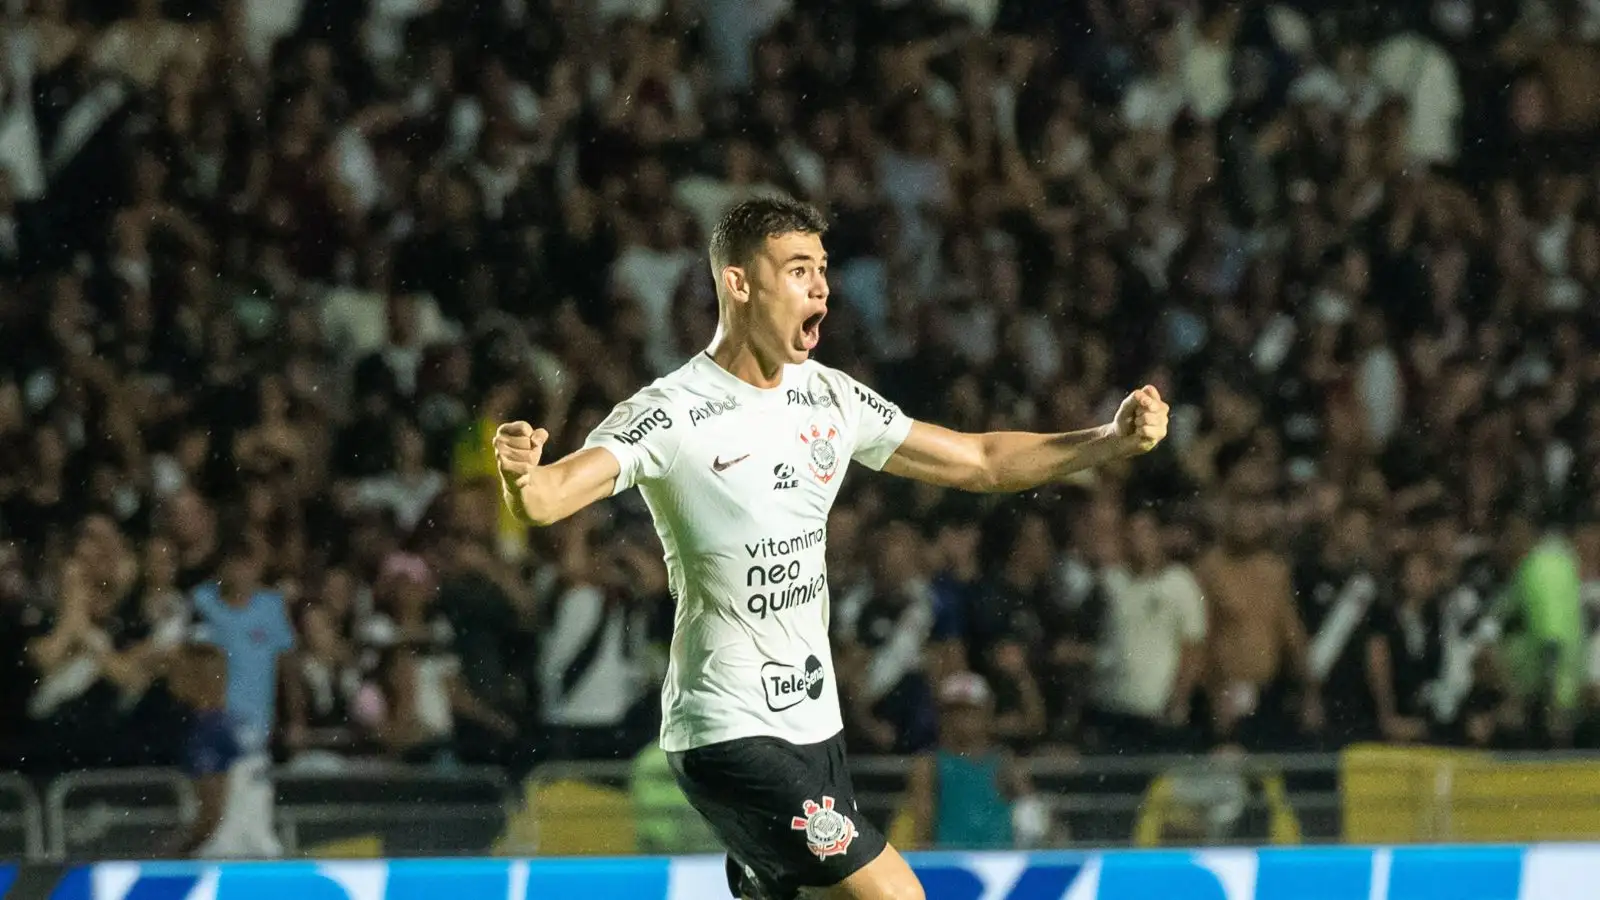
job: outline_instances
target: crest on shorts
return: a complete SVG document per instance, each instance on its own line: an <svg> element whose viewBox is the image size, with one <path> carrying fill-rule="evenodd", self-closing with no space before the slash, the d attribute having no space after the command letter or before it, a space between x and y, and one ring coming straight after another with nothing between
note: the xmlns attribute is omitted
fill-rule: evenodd
<svg viewBox="0 0 1600 900"><path fill-rule="evenodd" d="M804 832L809 850L821 860L833 856L844 854L858 833L851 819L835 809L835 799L830 796L822 796L820 804L807 799L803 806L804 816L793 816L791 823L792 830Z"/></svg>
<svg viewBox="0 0 1600 900"><path fill-rule="evenodd" d="M821 426L813 424L800 433L800 441L808 447L808 467L816 479L823 484L830 482L836 475L839 461L836 447L834 442L838 435L837 429L830 425L825 432Z"/></svg>

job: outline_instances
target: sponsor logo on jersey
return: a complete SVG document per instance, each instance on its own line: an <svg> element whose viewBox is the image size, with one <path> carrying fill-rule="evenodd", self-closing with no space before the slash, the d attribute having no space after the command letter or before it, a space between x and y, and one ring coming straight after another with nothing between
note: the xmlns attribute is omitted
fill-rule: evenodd
<svg viewBox="0 0 1600 900"><path fill-rule="evenodd" d="M781 538L770 537L751 542L747 542L744 546L750 559L775 559L824 545L827 531L823 528L816 528L791 537Z"/></svg>
<svg viewBox="0 0 1600 900"><path fill-rule="evenodd" d="M766 662L761 669L761 678L768 708L776 713L792 708L809 699L813 700L821 698L824 685L824 673L822 664L816 655L808 655L803 668L775 662Z"/></svg>
<svg viewBox="0 0 1600 900"><path fill-rule="evenodd" d="M749 458L749 453L739 457L725 460L719 456L715 457L712 463L712 467L713 471L720 473Z"/></svg>
<svg viewBox="0 0 1600 900"><path fill-rule="evenodd" d="M799 555L812 550L820 551L824 545L826 532L824 528L817 528L796 535L780 538L767 537L744 543L744 548L753 564L746 571L746 587L751 590L746 602L747 611L752 615L764 620L770 615L808 605L827 594L826 571L809 574ZM822 567L819 553L813 558L815 566Z"/></svg>
<svg viewBox="0 0 1600 900"><path fill-rule="evenodd" d="M772 490L787 490L797 488L799 481L795 476L796 472L792 465L785 463L781 463L773 467L774 484Z"/></svg>
<svg viewBox="0 0 1600 900"><path fill-rule="evenodd" d="M691 408L689 413L691 426L695 426L704 421L739 408L738 401L731 394L722 399L712 399Z"/></svg>
<svg viewBox="0 0 1600 900"><path fill-rule="evenodd" d="M822 483L828 483L837 475L839 458L835 442L838 436L837 429L829 425L824 432L821 426L813 424L800 433L800 440L808 449L808 467L815 478Z"/></svg>
<svg viewBox="0 0 1600 900"><path fill-rule="evenodd" d="M616 439L627 445L636 445L653 432L668 430L673 426L673 420L664 408L657 407L650 410L624 427L613 426Z"/></svg>
<svg viewBox="0 0 1600 900"><path fill-rule="evenodd" d="M786 391L787 405L792 406L803 406L811 408L829 408L836 405L835 396L823 386L823 390L819 392L808 389L804 390L791 388Z"/></svg>
<svg viewBox="0 0 1600 900"><path fill-rule="evenodd" d="M832 796L823 796L820 803L807 799L802 806L803 815L792 817L791 829L804 833L808 848L819 860L845 854L857 834L856 827L851 819L835 808L836 802Z"/></svg>
<svg viewBox="0 0 1600 900"><path fill-rule="evenodd" d="M801 562L797 559L791 559L786 563L778 562L750 567L747 571L747 588L757 589L747 598L747 610L753 615L764 620L769 615L808 605L822 596L826 588L826 575L820 573L813 577L806 577Z"/></svg>
<svg viewBox="0 0 1600 900"><path fill-rule="evenodd" d="M896 413L895 408L885 400L876 394L859 386L852 387L856 395L861 402L880 417L885 425L891 424L894 420Z"/></svg>

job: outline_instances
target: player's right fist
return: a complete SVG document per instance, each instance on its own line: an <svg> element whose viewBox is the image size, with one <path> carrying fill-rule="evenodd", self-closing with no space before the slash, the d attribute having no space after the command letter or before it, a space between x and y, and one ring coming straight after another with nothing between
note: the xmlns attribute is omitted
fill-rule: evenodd
<svg viewBox="0 0 1600 900"><path fill-rule="evenodd" d="M549 436L545 429L536 429L524 420L501 424L497 429L493 443L497 463L502 479L512 482L537 468L541 458L543 447Z"/></svg>

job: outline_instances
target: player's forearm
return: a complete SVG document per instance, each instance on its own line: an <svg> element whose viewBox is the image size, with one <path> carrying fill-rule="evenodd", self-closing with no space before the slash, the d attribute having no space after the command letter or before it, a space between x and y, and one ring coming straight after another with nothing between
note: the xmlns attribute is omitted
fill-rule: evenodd
<svg viewBox="0 0 1600 900"><path fill-rule="evenodd" d="M551 464L527 467L526 460L517 461L509 470L503 464L501 471L503 500L516 518L525 523L541 527L552 525L577 513L587 506L612 495L620 471L617 455L603 448L590 448L579 451Z"/></svg>
<svg viewBox="0 0 1600 900"><path fill-rule="evenodd" d="M501 480L502 494L502 501L517 521L527 524L533 524L531 515L524 500L522 491L513 480L502 476Z"/></svg>
<svg viewBox="0 0 1600 900"><path fill-rule="evenodd" d="M980 436L983 460L983 489L995 492L1012 492L1026 490L1063 480L1079 472L1131 457L1136 451L1135 444L1117 435L1113 424L1065 433L1047 434L1020 432L989 432Z"/></svg>
<svg viewBox="0 0 1600 900"><path fill-rule="evenodd" d="M559 511L552 495L551 487L545 483L536 470L517 480L502 478L502 498L516 519L526 524L538 527L546 527L559 521L567 515Z"/></svg>

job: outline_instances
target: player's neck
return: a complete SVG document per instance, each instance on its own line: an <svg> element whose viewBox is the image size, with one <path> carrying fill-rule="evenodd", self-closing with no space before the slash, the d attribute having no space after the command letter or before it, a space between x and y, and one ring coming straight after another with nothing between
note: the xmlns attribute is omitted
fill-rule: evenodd
<svg viewBox="0 0 1600 900"><path fill-rule="evenodd" d="M757 388L768 389L778 386L782 381L784 370L784 360L768 357L760 352L753 341L736 330L719 325L718 330L706 352L713 362L737 378Z"/></svg>

